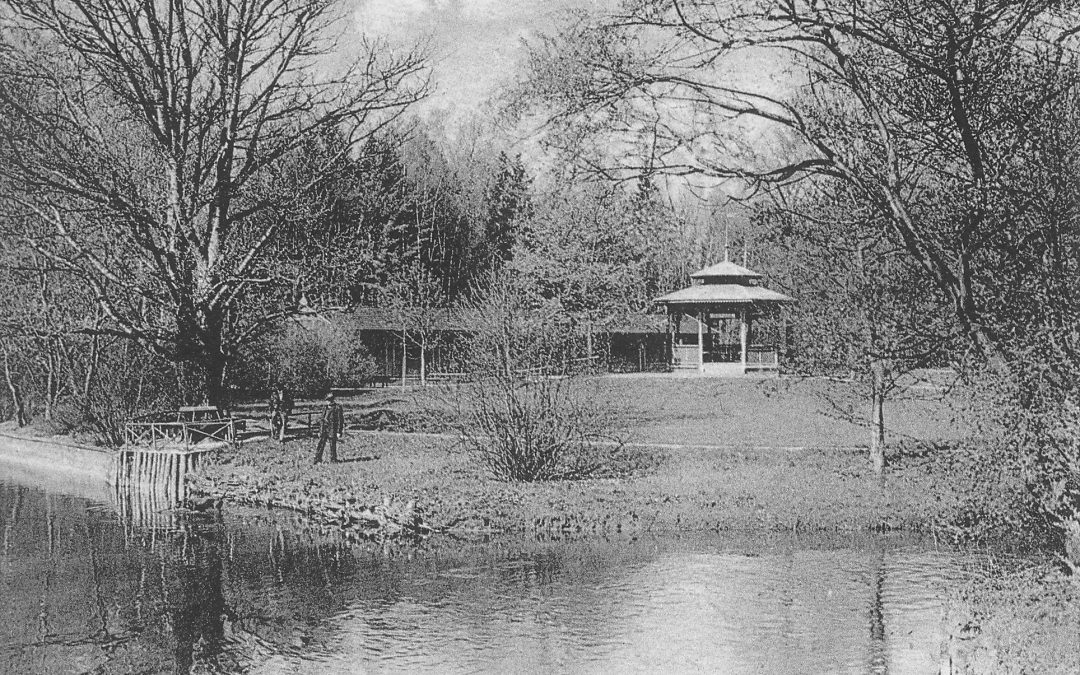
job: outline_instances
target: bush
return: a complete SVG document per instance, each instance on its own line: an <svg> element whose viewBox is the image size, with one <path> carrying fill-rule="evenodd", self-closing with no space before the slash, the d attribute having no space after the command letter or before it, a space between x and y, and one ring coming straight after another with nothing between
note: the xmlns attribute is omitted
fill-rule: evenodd
<svg viewBox="0 0 1080 675"><path fill-rule="evenodd" d="M959 415L965 418L963 425L977 430L977 439L958 445L937 456L935 473L964 486L965 499L947 527L953 537L964 542L988 539L1011 540L1026 546L1048 546L1062 550L1071 524L1080 516L1080 428L1076 421L1080 411L1071 401L1074 397L1051 378L1042 376L1034 367L1019 362L999 371L968 372L966 385L953 392Z"/></svg>
<svg viewBox="0 0 1080 675"><path fill-rule="evenodd" d="M124 443L125 424L137 415L151 411L171 408L178 404L179 398L174 366L156 357L130 341L115 341L102 346L88 393L76 392L55 403L51 420L45 427L50 434L77 436L81 434L91 434L95 442L112 447L118 447Z"/></svg>
<svg viewBox="0 0 1080 675"><path fill-rule="evenodd" d="M541 376L527 380L513 377L494 376L482 379L469 387L467 396L471 409L461 430L467 446L474 455L480 458L496 477L516 481L535 481L588 476L603 467L605 454L597 444L613 440L607 432L607 416L585 393L580 378L573 377Z"/></svg>
<svg viewBox="0 0 1080 675"><path fill-rule="evenodd" d="M518 481L537 481L589 475L603 466L606 454L597 443L612 440L609 414L599 407L578 374L572 371L573 337L564 314L526 305L523 294L508 277L494 277L478 293L468 310L473 338L464 357L474 381L459 391L459 429L467 449L482 460L497 478Z"/></svg>
<svg viewBox="0 0 1080 675"><path fill-rule="evenodd" d="M277 382L284 384L295 397L314 397L322 395L332 386L347 387L359 386L377 372L377 365L347 319L339 319L334 322L303 326L289 321L245 348L234 380L241 390L251 393L268 391Z"/></svg>

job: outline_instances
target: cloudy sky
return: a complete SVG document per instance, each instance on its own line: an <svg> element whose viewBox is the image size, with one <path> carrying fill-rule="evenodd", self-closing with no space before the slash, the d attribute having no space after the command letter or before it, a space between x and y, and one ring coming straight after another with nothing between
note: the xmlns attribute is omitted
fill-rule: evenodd
<svg viewBox="0 0 1080 675"><path fill-rule="evenodd" d="M561 14L572 10L595 11L616 5L615 0L353 0L356 4L352 14L357 33L407 43L422 37L430 37L436 60L434 69L437 91L427 104L428 110L443 111L452 117L477 108L502 85L512 78L523 54L522 41L554 28Z"/></svg>
<svg viewBox="0 0 1080 675"><path fill-rule="evenodd" d="M432 72L436 89L434 94L417 109L420 115L432 121L445 123L444 131L451 131L456 124L466 120L496 94L500 86L511 83L518 74L525 54L524 40L533 41L540 34L553 32L570 12L600 13L618 9L621 0L352 0L351 18L357 34L405 45L413 44L418 39L429 39L435 59ZM729 84L764 90L772 94L784 85L777 84L778 73L771 59L763 60L757 55L747 53L728 60L725 76ZM530 144L537 139L526 131L515 147L526 155L531 154ZM762 129L748 129L748 138L760 140ZM701 192L708 195L716 185L710 182ZM744 188L739 183L730 189L738 192Z"/></svg>

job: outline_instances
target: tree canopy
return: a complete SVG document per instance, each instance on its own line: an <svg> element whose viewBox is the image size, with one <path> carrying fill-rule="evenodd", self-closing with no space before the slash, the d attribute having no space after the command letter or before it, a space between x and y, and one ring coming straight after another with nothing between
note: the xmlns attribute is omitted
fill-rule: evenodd
<svg viewBox="0 0 1080 675"><path fill-rule="evenodd" d="M41 255L87 284L108 322L92 329L137 340L166 358L186 365L197 390L214 399L220 394L225 363L245 325L279 318L281 306L238 312L250 290L282 283L263 256L288 217L293 196L319 184L334 168L334 163L422 98L428 88L424 57L418 50L396 53L381 44L364 44L357 60L333 70L326 57L335 47L336 3L321 0L289 1L215 0L145 3L128 0L78 0L67 3L15 0L3 3L12 18L4 25L0 70L6 86L0 88L0 164L19 234ZM281 164L329 132L343 139L296 191L274 190Z"/></svg>
<svg viewBox="0 0 1080 675"><path fill-rule="evenodd" d="M591 147L585 163L615 177L656 169L717 180L736 179L760 187L783 186L815 176L843 182L861 203L880 211L882 232L898 244L940 291L973 349L987 359L998 358L1024 319L1011 309L1016 306L1073 306L1070 232L1077 202L1074 172L1062 168L1075 165L1076 42L1080 15L1073 4L1043 0L891 3L781 0L730 4L689 0L632 0L613 16L578 22L534 46L530 77L520 91L550 110L554 143L578 156ZM787 64L787 73L750 81L733 76L752 60ZM1060 323L1057 309L1042 318Z"/></svg>

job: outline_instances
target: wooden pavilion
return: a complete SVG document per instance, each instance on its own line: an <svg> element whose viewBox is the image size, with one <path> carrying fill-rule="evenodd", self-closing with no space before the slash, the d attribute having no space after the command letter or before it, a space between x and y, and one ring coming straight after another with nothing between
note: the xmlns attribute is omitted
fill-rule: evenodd
<svg viewBox="0 0 1080 675"><path fill-rule="evenodd" d="M762 275L726 260L690 275L695 282L690 286L657 298L656 303L666 306L668 321L668 337L670 349L670 360L672 371L722 377L741 376L750 372L778 373L779 361L776 345L753 343L752 325L757 317L777 305L795 301L790 297L759 285ZM683 332L684 323L689 323L691 331Z"/></svg>

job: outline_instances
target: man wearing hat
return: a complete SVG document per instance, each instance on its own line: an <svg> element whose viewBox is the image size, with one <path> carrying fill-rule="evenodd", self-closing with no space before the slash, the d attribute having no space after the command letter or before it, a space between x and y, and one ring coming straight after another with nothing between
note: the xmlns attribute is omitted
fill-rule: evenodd
<svg viewBox="0 0 1080 675"><path fill-rule="evenodd" d="M293 400L282 383L276 383L272 390L269 403L269 410L271 429L271 437L284 442L287 433L288 419L293 407Z"/></svg>
<svg viewBox="0 0 1080 675"><path fill-rule="evenodd" d="M333 463L338 461L336 452L337 442L343 432L343 411L341 407L336 401L332 392L325 396L326 403L320 421L320 438L317 446L314 464L322 462L323 452L328 440L330 445L330 452L329 461Z"/></svg>

